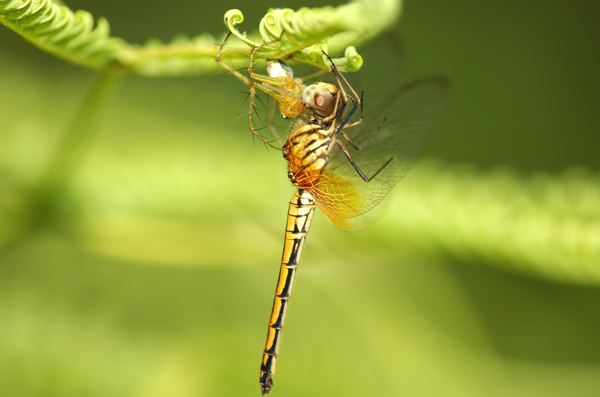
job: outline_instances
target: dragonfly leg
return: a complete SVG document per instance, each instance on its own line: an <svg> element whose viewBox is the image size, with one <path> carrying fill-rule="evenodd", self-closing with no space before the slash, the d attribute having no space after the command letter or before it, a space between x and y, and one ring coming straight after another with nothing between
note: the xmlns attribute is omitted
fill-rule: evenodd
<svg viewBox="0 0 600 397"><path fill-rule="evenodd" d="M347 124L356 111L359 105L359 104L355 102L352 108L348 113L341 124L335 129L339 132L341 132L347 125ZM342 112L339 114L343 113L343 108L345 108L346 103L345 101L342 107Z"/></svg>
<svg viewBox="0 0 600 397"><path fill-rule="evenodd" d="M361 92L360 103L361 111L361 115L359 119L351 123L345 125L343 128L344 129L348 128L353 127L362 123L364 118L364 101L363 96L364 92Z"/></svg>
<svg viewBox="0 0 600 397"><path fill-rule="evenodd" d="M365 182L369 182L377 176L395 157L392 157L381 167L370 177L367 177L353 160L350 154L345 147L340 141L336 139L336 143L346 156L349 161L357 172Z"/></svg>
<svg viewBox="0 0 600 397"><path fill-rule="evenodd" d="M349 125L348 124L349 120L353 117L359 105L359 102L355 102L353 106L339 126L336 127L336 133L342 133L346 139L347 138L345 132L344 134L343 129L349 126L353 126L362 122L362 118L358 121ZM336 118L336 121L339 121L345 110L347 104L348 103L344 101ZM362 109L362 102L360 102L361 107ZM339 95L338 99L341 97Z"/></svg>
<svg viewBox="0 0 600 397"><path fill-rule="evenodd" d="M384 119L379 125L371 134L364 143L360 146L356 143L351 140L345 133L344 131L340 131L340 133L346 140L354 149L359 151L364 149L367 144L371 141L387 120L385 117Z"/></svg>
<svg viewBox="0 0 600 397"><path fill-rule="evenodd" d="M352 100L356 103L360 105L361 109L361 114L360 119L350 124L345 125L344 129L350 127L360 124L364 118L363 93L359 96L340 71L338 70L333 61L328 54L323 51L323 54L330 60L332 72L335 76L343 98L345 102L348 102L348 95L343 87L342 82L343 81L345 85L351 92L353 96Z"/></svg>

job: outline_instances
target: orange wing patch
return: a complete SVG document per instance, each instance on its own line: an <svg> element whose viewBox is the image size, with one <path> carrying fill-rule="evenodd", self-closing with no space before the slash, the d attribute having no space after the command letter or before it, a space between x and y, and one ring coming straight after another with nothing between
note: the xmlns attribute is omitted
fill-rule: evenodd
<svg viewBox="0 0 600 397"><path fill-rule="evenodd" d="M315 200L318 206L332 224L343 230L352 230L355 228L348 225L346 220L357 216L363 213L366 207L366 202L363 196L357 187L351 180L343 178L338 175L330 176L324 173L315 185L306 187Z"/></svg>

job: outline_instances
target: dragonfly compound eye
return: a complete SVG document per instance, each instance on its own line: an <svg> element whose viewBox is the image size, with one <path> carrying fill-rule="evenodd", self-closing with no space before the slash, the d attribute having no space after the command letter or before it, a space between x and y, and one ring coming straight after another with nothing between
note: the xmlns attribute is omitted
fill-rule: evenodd
<svg viewBox="0 0 600 397"><path fill-rule="evenodd" d="M325 117L331 115L335 107L336 100L330 90L319 84L314 84L307 87L302 93L302 98L310 107L314 109L317 114Z"/></svg>

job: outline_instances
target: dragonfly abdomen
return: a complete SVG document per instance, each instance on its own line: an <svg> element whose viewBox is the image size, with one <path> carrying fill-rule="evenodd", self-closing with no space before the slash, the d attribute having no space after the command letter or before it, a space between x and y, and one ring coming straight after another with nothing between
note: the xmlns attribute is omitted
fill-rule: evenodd
<svg viewBox="0 0 600 397"><path fill-rule="evenodd" d="M272 376L275 372L275 365L281 333L284 324L288 301L291 295L296 270L299 263L307 234L313 218L316 205L311 195L305 190L299 189L289 204L289 208L285 236L284 248L279 277L276 289L274 301L269 323L267 339L263 353L260 372L260 383L263 395L269 392L273 384Z"/></svg>

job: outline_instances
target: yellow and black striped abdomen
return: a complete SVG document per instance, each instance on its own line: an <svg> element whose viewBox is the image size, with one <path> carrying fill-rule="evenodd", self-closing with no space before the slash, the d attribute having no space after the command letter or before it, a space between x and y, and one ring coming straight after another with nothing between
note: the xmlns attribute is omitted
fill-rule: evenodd
<svg viewBox="0 0 600 397"><path fill-rule="evenodd" d="M278 351L278 347L285 318L288 301L291 295L296 270L300 260L306 237L310 227L315 210L315 203L311 194L300 188L290 202L289 207L285 237L283 256L272 310L270 318L267 339L263 353L260 372L260 383L263 395L269 392L273 384L272 377L275 371L275 364Z"/></svg>

